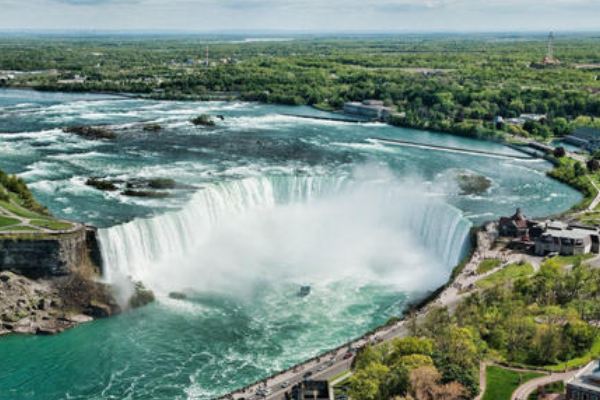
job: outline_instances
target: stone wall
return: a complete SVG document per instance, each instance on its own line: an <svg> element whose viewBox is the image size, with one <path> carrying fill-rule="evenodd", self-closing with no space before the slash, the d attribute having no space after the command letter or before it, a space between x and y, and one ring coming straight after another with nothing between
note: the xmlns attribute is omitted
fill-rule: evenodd
<svg viewBox="0 0 600 400"><path fill-rule="evenodd" d="M12 237L4 239L0 236L0 271L9 270L28 277L47 277L67 275L84 265L94 264L97 268L101 269L101 261L95 228L81 226L81 229L66 234L48 235L24 235L20 237Z"/></svg>

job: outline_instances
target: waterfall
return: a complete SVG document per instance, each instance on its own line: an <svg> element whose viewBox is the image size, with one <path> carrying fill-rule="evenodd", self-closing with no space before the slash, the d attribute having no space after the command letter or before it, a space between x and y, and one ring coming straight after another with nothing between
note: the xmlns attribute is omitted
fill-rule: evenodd
<svg viewBox="0 0 600 400"><path fill-rule="evenodd" d="M427 247L435 251L437 256L449 266L453 267L459 264L467 254L470 246L469 233L472 226L471 222L463 216L461 211L450 205L444 203L430 202L420 205L410 216L410 226L416 232Z"/></svg>
<svg viewBox="0 0 600 400"><path fill-rule="evenodd" d="M235 221L249 213L273 213L277 208L297 204L309 208L323 199L332 199L324 212L299 217L292 222L282 222L283 226L274 225L283 232L301 228L308 219L313 219L308 237L319 231L317 219L331 220L330 224L342 225L341 229L328 236L344 236L347 229L362 230L363 218L370 227L365 233L365 243L375 235L382 235L380 242L391 236L392 229L405 232L408 240L418 242L423 252L432 253L447 269L456 265L465 254L468 244L468 235L471 224L457 209L418 191L408 189L400 181L360 181L351 176L289 176L277 175L247 178L211 184L196 193L183 209L150 218L142 218L117 226L100 230L100 239L107 280L114 281L117 274L132 277L146 282L156 275L159 266L162 281L167 279L185 264L187 268L199 274L210 273L206 266L194 265L198 246L212 239L215 229L227 222L233 227L228 234L236 236ZM410 252L415 247L393 242L388 244L383 250L376 245L372 253L391 252ZM272 225L264 229L258 222L254 224L248 238L259 241L261 235L274 235ZM214 267L224 253L237 251L224 244L223 251L206 260ZM364 241L360 236L349 240L346 248L354 250ZM344 203L349 198L353 199L347 206L339 206L342 211L337 212L337 203ZM265 236L266 247L279 236ZM321 251L328 252L317 245L318 251L308 247L305 252ZM298 235L289 240L304 241L303 235ZM345 226L355 215L358 222ZM211 243L203 252L214 249L215 245ZM390 230L379 232L380 225ZM237 246L244 246L244 242L238 239ZM293 214L298 210L288 210L284 213ZM372 214L364 218L358 214ZM291 249L282 258L287 259ZM353 263L350 257L344 263ZM261 255L265 260L269 255ZM234 268L232 273L239 274Z"/></svg>

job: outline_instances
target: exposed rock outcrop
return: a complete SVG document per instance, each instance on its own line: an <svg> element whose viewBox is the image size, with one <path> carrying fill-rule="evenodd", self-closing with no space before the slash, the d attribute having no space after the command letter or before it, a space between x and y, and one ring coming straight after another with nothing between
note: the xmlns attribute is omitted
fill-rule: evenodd
<svg viewBox="0 0 600 400"><path fill-rule="evenodd" d="M107 129L102 127L84 126L72 126L63 128L64 133L69 133L89 139L95 140L102 139L108 139L110 140L118 138L115 133Z"/></svg>
<svg viewBox="0 0 600 400"><path fill-rule="evenodd" d="M95 239L95 229L83 226L69 233L52 235L48 234L36 234L24 235L0 240L0 271L8 270L33 278L41 277L64 276L68 275L79 268L87 259L90 252L94 253L96 265L100 268L98 243Z"/></svg>
<svg viewBox="0 0 600 400"><path fill-rule="evenodd" d="M83 227L77 232L53 236L15 238L0 240L0 335L13 333L28 334L56 334L74 326L98 318L108 317L120 313L122 308L115 299L112 287L99 281L102 268L102 259L95 228ZM154 300L154 294L137 283L132 299L127 306L132 308L142 306Z"/></svg>
<svg viewBox="0 0 600 400"><path fill-rule="evenodd" d="M79 272L67 277L34 280L8 271L2 271L0 275L0 335L12 333L29 334L55 334L61 332L78 324L88 322L97 317L109 316L120 312L120 308L113 299L109 287L84 277ZM98 309L102 310L101 314Z"/></svg>

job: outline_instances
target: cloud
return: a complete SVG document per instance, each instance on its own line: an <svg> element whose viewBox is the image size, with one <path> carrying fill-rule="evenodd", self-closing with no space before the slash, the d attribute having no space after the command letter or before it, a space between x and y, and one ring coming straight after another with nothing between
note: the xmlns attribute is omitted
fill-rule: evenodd
<svg viewBox="0 0 600 400"><path fill-rule="evenodd" d="M139 3L139 0L49 0L54 2L66 4L74 6L102 6L108 4L112 4L135 3Z"/></svg>
<svg viewBox="0 0 600 400"><path fill-rule="evenodd" d="M0 0L0 27L7 29L168 29L189 31L245 29L324 30L518 30L546 29L561 30L599 28L597 21L600 20L600 0L26 0Z"/></svg>

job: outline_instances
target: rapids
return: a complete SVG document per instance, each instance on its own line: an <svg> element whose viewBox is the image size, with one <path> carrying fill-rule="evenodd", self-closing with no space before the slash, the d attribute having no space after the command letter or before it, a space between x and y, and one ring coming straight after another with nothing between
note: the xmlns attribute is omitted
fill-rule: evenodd
<svg viewBox="0 0 600 400"><path fill-rule="evenodd" d="M469 227L512 212L520 205L527 216L543 216L564 211L582 198L577 192L545 176L550 164L537 160L515 160L386 145L371 139L386 138L510 154L515 151L496 144L372 123L354 124L296 118L285 114L330 115L307 107L285 107L236 102L157 102L108 96L0 90L0 167L27 180L37 198L59 216L79 220L99 227L107 280L126 289L123 277L139 278L157 293L157 303L113 318L95 321L54 337L9 337L0 339L0 400L112 399L199 399L217 396L341 344L401 313L406 304L444 283L467 249ZM84 184L89 177L107 178L122 186L134 179L171 178L184 185L164 199L132 198L117 192L103 192ZM81 124L106 124L118 135L115 141L93 141L63 133L60 127ZM463 195L455 179L463 173L481 175L492 182L485 193ZM195 128L188 119L202 113L226 116L215 128ZM174 290L188 292L188 300L171 300L167 294ZM303 299L296 296L300 285L311 284L312 293ZM156 133L142 130L145 123L159 123L164 129Z"/></svg>

